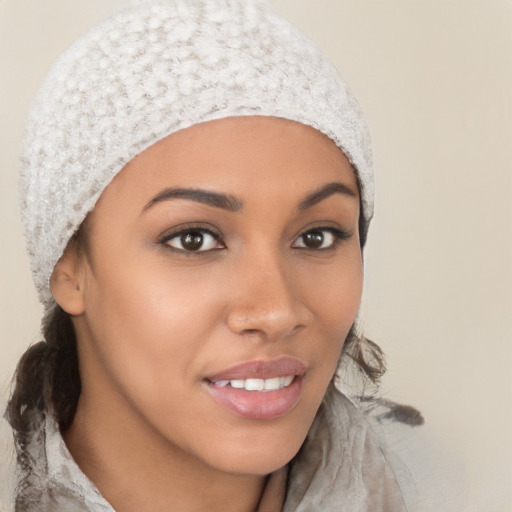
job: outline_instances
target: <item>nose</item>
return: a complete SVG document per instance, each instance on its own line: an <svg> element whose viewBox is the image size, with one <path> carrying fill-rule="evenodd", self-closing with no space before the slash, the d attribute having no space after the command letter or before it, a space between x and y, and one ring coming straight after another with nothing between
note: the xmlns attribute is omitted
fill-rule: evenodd
<svg viewBox="0 0 512 512"><path fill-rule="evenodd" d="M296 275L290 265L286 265L278 255L268 253L264 254L255 255L237 268L232 284L234 292L228 308L227 323L230 330L236 334L250 336L257 336L267 341L275 341L288 337L307 326L311 322L312 314L302 297Z"/></svg>

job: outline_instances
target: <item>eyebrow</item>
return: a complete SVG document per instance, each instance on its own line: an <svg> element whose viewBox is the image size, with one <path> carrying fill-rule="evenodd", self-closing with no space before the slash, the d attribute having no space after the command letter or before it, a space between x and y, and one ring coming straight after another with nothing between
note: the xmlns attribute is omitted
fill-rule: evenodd
<svg viewBox="0 0 512 512"><path fill-rule="evenodd" d="M312 207L331 196L338 193L354 198L357 198L357 194L348 186L339 182L332 182L321 187L307 196L299 203L298 210L303 211Z"/></svg>
<svg viewBox="0 0 512 512"><path fill-rule="evenodd" d="M232 212L239 212L243 207L243 202L232 195L194 188L166 188L160 192L154 197L144 206L143 212L159 203L174 199L185 199L190 200ZM337 193L356 198L357 194L348 186L339 182L333 182L322 186L305 197L298 205L298 210L303 211L312 207L331 196Z"/></svg>
<svg viewBox="0 0 512 512"><path fill-rule="evenodd" d="M236 212L241 210L243 206L242 202L233 196L216 192L201 189L189 188L166 188L159 193L144 206L143 211L148 209L159 203L173 199L185 199L190 200L210 206L226 210L232 212Z"/></svg>

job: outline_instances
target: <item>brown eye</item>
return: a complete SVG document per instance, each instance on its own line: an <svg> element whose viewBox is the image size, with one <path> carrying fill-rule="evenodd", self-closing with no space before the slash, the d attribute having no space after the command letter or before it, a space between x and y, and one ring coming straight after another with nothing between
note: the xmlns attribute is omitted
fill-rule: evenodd
<svg viewBox="0 0 512 512"><path fill-rule="evenodd" d="M312 250L321 250L334 249L342 240L346 240L351 237L349 234L338 229L328 227L330 228L319 228L311 229L303 233L296 239L292 245L292 247L296 248Z"/></svg>
<svg viewBox="0 0 512 512"><path fill-rule="evenodd" d="M203 244L203 235L199 232L190 232L180 237L180 242L182 246L185 250L192 251L196 251L200 250Z"/></svg>
<svg viewBox="0 0 512 512"><path fill-rule="evenodd" d="M174 249L186 252L202 252L222 248L223 246L216 235L207 230L193 229L178 232L167 238L164 243Z"/></svg>
<svg viewBox="0 0 512 512"><path fill-rule="evenodd" d="M311 231L303 235L302 236L303 242L305 247L312 249L317 249L321 248L324 242L325 237L323 232L319 230L314 230L316 231Z"/></svg>

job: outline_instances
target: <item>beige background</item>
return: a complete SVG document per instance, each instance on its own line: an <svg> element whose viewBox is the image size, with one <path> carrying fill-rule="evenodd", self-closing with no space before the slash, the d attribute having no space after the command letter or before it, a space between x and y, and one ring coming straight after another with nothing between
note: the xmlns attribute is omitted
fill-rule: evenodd
<svg viewBox="0 0 512 512"><path fill-rule="evenodd" d="M504 512L512 510L512 414L511 410L512 310L512 5L511 0L274 0L269 2L304 30L332 57L359 97L370 121L375 145L378 194L377 212L366 254L366 290L362 317L367 335L378 341L387 353L390 369L383 385L388 397L416 405L425 414L428 430L465 460L469 480L466 512ZM0 305L0 385L5 392L15 364L28 343L38 339L39 312L28 271L17 214L16 183L16 156L24 114L40 80L53 59L78 35L124 1L115 0L0 0L0 216L1 220Z"/></svg>

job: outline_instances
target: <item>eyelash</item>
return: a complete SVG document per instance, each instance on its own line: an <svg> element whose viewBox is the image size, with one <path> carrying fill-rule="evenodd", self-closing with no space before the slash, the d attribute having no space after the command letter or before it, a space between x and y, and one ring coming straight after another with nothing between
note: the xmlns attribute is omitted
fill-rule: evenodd
<svg viewBox="0 0 512 512"><path fill-rule="evenodd" d="M307 235L311 235L317 233L323 236L322 245L325 240L325 232L332 236L332 239L330 245L326 247L319 247L315 248L304 246L294 246L298 249L318 252L334 250L344 241L348 240L352 237L350 233L339 228L318 226L313 228L308 229L299 235L295 240L304 239ZM293 247L296 242L294 241Z"/></svg>
<svg viewBox="0 0 512 512"><path fill-rule="evenodd" d="M195 255L227 248L222 241L220 234L208 228L189 226L187 227L167 234L160 239L159 244L163 245L176 252L188 255ZM336 249L342 242L350 239L352 235L348 232L337 228L331 227L320 226L308 229L300 234L292 243L292 247L303 251L322 252ZM203 239L197 242L203 245L205 236L211 237L211 242L216 242L220 246L208 249L187 250L183 245L185 235L200 235ZM322 237L320 247L308 247L304 243L304 236L318 234ZM332 236L332 239L327 247L321 247L324 243L326 233ZM174 247L169 243L173 240L178 240L182 247ZM303 245L296 245L301 238ZM317 238L316 243L321 239ZM189 242L193 243L193 239Z"/></svg>
<svg viewBox="0 0 512 512"><path fill-rule="evenodd" d="M226 248L221 239L221 235L213 230L204 227L186 226L188 227L170 233L165 235L159 242L161 244L176 252L188 255L194 255ZM187 235L193 235L200 235L204 238L205 234L213 240L221 245L218 247L205 250L188 250L183 247L183 238ZM182 248L174 247L169 243L173 240L179 240Z"/></svg>

